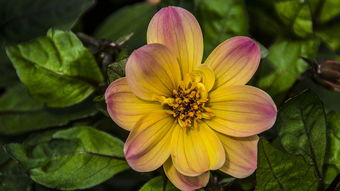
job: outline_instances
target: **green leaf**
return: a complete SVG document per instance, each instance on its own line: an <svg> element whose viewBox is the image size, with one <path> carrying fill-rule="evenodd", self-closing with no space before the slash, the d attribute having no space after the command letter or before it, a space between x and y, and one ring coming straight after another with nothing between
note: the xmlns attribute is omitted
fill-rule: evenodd
<svg viewBox="0 0 340 191"><path fill-rule="evenodd" d="M309 0L312 10L315 14L318 11L320 11L318 18L319 22L323 23L327 22L336 17L340 15L340 9L337 8L340 6L340 1L336 0ZM318 10L319 9L321 10Z"/></svg>
<svg viewBox="0 0 340 191"><path fill-rule="evenodd" d="M205 54L208 55L217 45L221 43L225 40L231 37L239 35L248 35L248 19L244 1L242 0L231 0L227 1L223 0L196 0L197 14L197 19L198 19L203 31L204 40Z"/></svg>
<svg viewBox="0 0 340 191"><path fill-rule="evenodd" d="M337 22L336 24L323 26L319 28L318 28L316 32L318 36L320 36L323 41L328 45L328 47L334 51L339 50L340 48L340 26Z"/></svg>
<svg viewBox="0 0 340 191"><path fill-rule="evenodd" d="M138 3L133 5L121 8L121 9L114 13L105 20L99 27L94 34L98 38L102 38L109 39L115 41L119 39L123 36L129 35L129 34L133 33L133 36L125 44L130 52L131 51L145 44L146 44L146 33L148 24L153 16L157 11L157 7L148 3Z"/></svg>
<svg viewBox="0 0 340 191"><path fill-rule="evenodd" d="M68 124L70 121L95 115L97 112L95 105L92 102L88 101L71 107L60 109L47 108L41 103L32 99L28 94L25 88L21 85L17 85L7 91L0 99L0 134L9 135L15 135L56 126L60 126Z"/></svg>
<svg viewBox="0 0 340 191"><path fill-rule="evenodd" d="M277 96L282 93L283 93L291 87L299 76L305 71L308 65L301 57L311 58L315 57L319 45L319 41L311 39L312 40L298 41L291 41L283 40L279 41L272 45L269 49L269 55L263 61L260 65L260 72L259 70L260 78L257 85L262 89L265 89L269 94L273 96Z"/></svg>
<svg viewBox="0 0 340 191"><path fill-rule="evenodd" d="M15 43L29 40L45 34L49 28L54 27L65 29L70 29L84 11L94 4L94 0L24 0L26 1L18 0L9 0L11 1L2 0L0 3L0 12L2 13L0 16L0 45L2 41L6 43Z"/></svg>
<svg viewBox="0 0 340 191"><path fill-rule="evenodd" d="M290 155L279 150L270 145L265 139L261 139L259 143L258 160L258 167L256 173L256 181L257 179L256 191L286 191L290 190L299 191L316 191L318 187L318 180L314 172L314 167L310 165L300 156L296 156Z"/></svg>
<svg viewBox="0 0 340 191"><path fill-rule="evenodd" d="M326 153L325 164L325 173L324 181L326 185L330 185L334 179L339 173L340 175L340 113L339 113L332 112L327 115L327 122L328 120L327 129L327 141L328 141Z"/></svg>
<svg viewBox="0 0 340 191"><path fill-rule="evenodd" d="M71 32L65 32L57 30L50 30L46 36L33 41L9 47L6 53L14 65L20 79L27 87L31 95L36 99L48 104L47 105L51 107L64 107L76 104L82 101L95 91L99 83L102 83L104 79L96 62L92 54L83 46L78 38Z"/></svg>
<svg viewBox="0 0 340 191"><path fill-rule="evenodd" d="M128 59L122 59L122 60L115 62L109 65L108 66L107 70L109 81L110 82L112 82L119 78L124 77L125 75L125 67L127 60Z"/></svg>
<svg viewBox="0 0 340 191"><path fill-rule="evenodd" d="M281 109L278 115L277 126L279 129L279 136L281 140L281 143L285 150L292 154L304 156L306 160L310 161L316 168L316 173L320 179L322 178L323 166L326 147L326 120L323 106L321 101L315 94L310 91L307 91L290 100Z"/></svg>
<svg viewBox="0 0 340 191"><path fill-rule="evenodd" d="M311 11L309 5L307 1L298 1L292 0L294 1L277 1L275 4L275 8L277 13L279 17L286 26L295 34L301 37L307 37L307 36L312 34L313 32L312 18Z"/></svg>
<svg viewBox="0 0 340 191"><path fill-rule="evenodd" d="M32 183L33 183L30 179L29 177L20 166L13 161L11 160L12 161L8 161L6 165L1 168L0 169L0 191L31 191Z"/></svg>
<svg viewBox="0 0 340 191"><path fill-rule="evenodd" d="M16 160L27 169L32 180L38 183L48 187L64 190L84 189L98 184L110 178L114 175L128 168L128 166L124 159L123 148L123 143L119 140L105 133L90 127L76 127L55 132L48 132L41 135L35 136L30 139L23 144L10 144L6 145L6 151Z"/></svg>
<svg viewBox="0 0 340 191"><path fill-rule="evenodd" d="M145 184L143 186L139 191L178 191L178 189L174 186L172 185L170 181L168 181L165 177L159 176L152 179Z"/></svg>

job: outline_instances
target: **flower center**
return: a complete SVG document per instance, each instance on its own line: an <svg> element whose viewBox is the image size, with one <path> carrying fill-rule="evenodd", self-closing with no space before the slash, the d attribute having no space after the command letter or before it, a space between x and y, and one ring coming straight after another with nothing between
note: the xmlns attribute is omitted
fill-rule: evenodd
<svg viewBox="0 0 340 191"><path fill-rule="evenodd" d="M160 102L168 107L168 113L178 120L179 125L184 128L188 127L192 127L197 128L198 126L198 120L205 119L209 119L215 116L212 111L209 107L205 107L208 101L208 96L204 84L198 81L193 79L185 83L183 80L178 86L178 88L172 91L172 96L168 98L163 97L159 99Z"/></svg>

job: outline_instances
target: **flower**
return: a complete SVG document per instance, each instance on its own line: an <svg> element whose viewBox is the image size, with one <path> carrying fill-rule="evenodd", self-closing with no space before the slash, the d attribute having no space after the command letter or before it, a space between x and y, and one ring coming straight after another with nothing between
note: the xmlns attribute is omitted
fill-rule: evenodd
<svg viewBox="0 0 340 191"><path fill-rule="evenodd" d="M124 146L125 157L130 166L137 171L143 172L152 171L162 166L169 180L178 188L184 190L193 190L206 186L209 180L210 170L220 170L234 177L243 178L253 173L257 165L257 150L258 134L272 127L276 118L277 109L270 96L260 89L246 85L257 69L260 61L260 49L254 41L247 37L236 37L226 40L215 49L202 65L203 49L203 39L200 27L194 16L184 9L177 7L167 7L162 9L152 18L147 31L147 40L148 44L136 50L130 55L126 67L126 76L111 83L105 94L108 112L113 120L121 127L131 132Z"/></svg>

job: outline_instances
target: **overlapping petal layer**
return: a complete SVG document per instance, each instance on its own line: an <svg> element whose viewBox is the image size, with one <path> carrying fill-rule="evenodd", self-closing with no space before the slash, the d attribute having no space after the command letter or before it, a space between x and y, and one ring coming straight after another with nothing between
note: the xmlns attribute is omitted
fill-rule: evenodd
<svg viewBox="0 0 340 191"><path fill-rule="evenodd" d="M174 166L171 159L169 159L164 163L163 168L166 175L173 184L178 188L185 191L190 191L198 189L207 185L210 176L210 172L206 172L201 175L193 177L186 176L178 172Z"/></svg>
<svg viewBox="0 0 340 191"><path fill-rule="evenodd" d="M192 14L183 8L170 6L162 9L158 12L155 15L150 22L148 27L147 34L147 40L148 44L153 43L159 43L163 44L168 47L177 58L181 67L183 76L191 72L194 66L201 64L203 53L203 39L201 29L198 22Z"/></svg>
<svg viewBox="0 0 340 191"><path fill-rule="evenodd" d="M213 88L215 81L215 75L213 71L206 65L203 64L198 67L194 68L192 75L195 75L200 76L202 82L205 86L207 92L208 92Z"/></svg>
<svg viewBox="0 0 340 191"><path fill-rule="evenodd" d="M237 178L244 178L252 174L256 170L257 166L257 144L259 139L258 136L244 137L232 137L221 134L218 135L224 147L227 154L226 162L220 170L228 174Z"/></svg>
<svg viewBox="0 0 340 191"><path fill-rule="evenodd" d="M111 118L121 127L125 129L130 131L134 126L139 119L144 115L151 112L163 110L162 106L159 103L142 100L135 96L130 89L127 82L127 79L124 77L112 82L105 92L105 98L108 112Z"/></svg>
<svg viewBox="0 0 340 191"><path fill-rule="evenodd" d="M215 87L235 85L243 85L247 83L251 78L256 71L260 62L260 50L258 46L254 41L247 37L234 37L225 41L215 48L211 54L210 54L205 62L209 66L210 66L215 73L216 79Z"/></svg>
<svg viewBox="0 0 340 191"><path fill-rule="evenodd" d="M181 75L180 68L175 56L172 54L168 48L160 44L148 44L134 51L130 56L127 63L126 68L126 75L129 86L134 94L143 99L148 100L154 100L154 96L166 96L168 97L172 95L172 90L177 89L178 84L181 79Z"/></svg>
<svg viewBox="0 0 340 191"><path fill-rule="evenodd" d="M244 86L224 86L212 91L209 95L210 103L209 107L211 107L216 117L206 121L209 126L217 131L230 136L241 137L245 137L258 134L272 127L276 118L277 109L273 101L269 95L260 89L250 86L242 85Z"/></svg>
<svg viewBox="0 0 340 191"><path fill-rule="evenodd" d="M126 142L124 147L124 151L126 159L131 167L137 171L144 172L152 171L158 168L169 158L172 148L171 141L172 133L177 124L175 120L169 115L164 112L156 112L148 114L139 120L136 125L132 130Z"/></svg>
<svg viewBox="0 0 340 191"><path fill-rule="evenodd" d="M171 155L173 163L177 170L182 174L188 176L197 176L209 170L213 170L218 169L224 164L225 160L225 153L222 145L215 132L209 128L206 124L201 123L198 128L194 128L190 129L178 126L174 129L172 140L173 150Z"/></svg>

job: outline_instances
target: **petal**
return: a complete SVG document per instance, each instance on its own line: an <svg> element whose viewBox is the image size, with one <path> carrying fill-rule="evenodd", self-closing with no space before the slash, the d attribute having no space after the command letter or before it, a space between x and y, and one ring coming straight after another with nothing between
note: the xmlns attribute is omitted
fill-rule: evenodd
<svg viewBox="0 0 340 191"><path fill-rule="evenodd" d="M175 128L172 139L172 143L174 146L172 154L171 153L172 160L177 170L182 174L189 176L197 176L209 170L215 170L220 168L224 164L225 160L225 153L222 145L215 132L209 128L206 124L200 123L198 128L185 129L179 126Z"/></svg>
<svg viewBox="0 0 340 191"><path fill-rule="evenodd" d="M223 166L220 170L234 177L239 178L244 178L252 174L256 170L257 166L257 145L259 138L258 136L244 137L239 138L227 136L222 134L218 134L219 137L226 151L227 155L225 164Z"/></svg>
<svg viewBox="0 0 340 191"><path fill-rule="evenodd" d="M194 68L193 73L192 71L191 75L195 75L200 77L201 78L203 83L205 86L207 92L208 92L213 88L215 81L215 74L207 65L203 64L198 67Z"/></svg>
<svg viewBox="0 0 340 191"><path fill-rule="evenodd" d="M127 161L132 168L137 171L144 172L152 171L158 168L169 158L171 151L171 138L173 129L176 125L176 121L169 115L164 112L155 112L142 117L140 121L138 121L135 128L131 132L125 144L124 149L125 156Z"/></svg>
<svg viewBox="0 0 340 191"><path fill-rule="evenodd" d="M247 83L251 78L256 71L258 67L260 60L260 48L254 41L247 37L234 37L225 41L218 46L214 50L208 57L205 63L212 68L215 73L216 77L216 82L215 86L218 87L224 85L228 86L233 85L243 85Z"/></svg>
<svg viewBox="0 0 340 191"><path fill-rule="evenodd" d="M165 173L168 178L175 186L181 190L188 191L192 191L206 186L209 181L210 173L209 171L202 174L201 175L192 177L186 176L177 171L173 164L171 160L171 158L170 158L164 163L163 168Z"/></svg>
<svg viewBox="0 0 340 191"><path fill-rule="evenodd" d="M112 82L105 92L105 98L107 106L107 110L111 118L121 127L125 129L130 131L141 117L143 115L149 113L153 111L157 111L162 110L162 106L157 102L151 102L142 100L135 96L130 89L127 82L127 79L124 77Z"/></svg>
<svg viewBox="0 0 340 191"><path fill-rule="evenodd" d="M182 69L182 74L183 76L191 72L194 66L201 64L203 53L203 38L201 30L199 24L193 15L189 12L183 8L170 6L170 7L163 8L158 12L155 15L150 22L147 32L147 40L148 44L153 43L158 43L163 44L169 48L176 56Z"/></svg>
<svg viewBox="0 0 340 191"><path fill-rule="evenodd" d="M205 121L212 128L224 134L237 137L245 137L258 134L272 127L276 119L277 110L273 101L269 95L260 89L250 86L242 85L244 86L227 86L216 89L209 94L210 103L210 107L215 115L212 119Z"/></svg>
<svg viewBox="0 0 340 191"><path fill-rule="evenodd" d="M134 51L130 56L127 63L126 68L126 74L129 86L134 94L143 99L150 100L154 100L154 96L168 96L172 95L172 90L177 89L178 84L181 79L181 75L180 68L176 59L170 52L168 48L160 44L150 44L142 47Z"/></svg>

